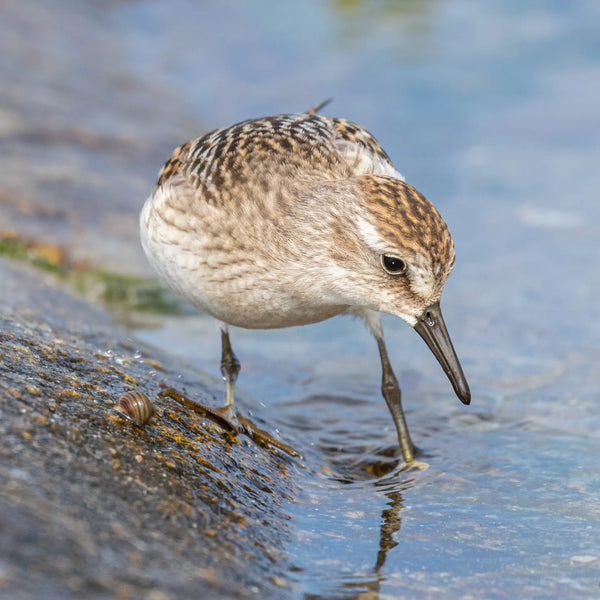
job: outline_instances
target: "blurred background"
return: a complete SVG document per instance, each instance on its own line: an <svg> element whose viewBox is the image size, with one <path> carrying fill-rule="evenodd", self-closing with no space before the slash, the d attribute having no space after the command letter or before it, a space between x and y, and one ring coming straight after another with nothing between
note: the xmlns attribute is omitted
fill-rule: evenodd
<svg viewBox="0 0 600 600"><path fill-rule="evenodd" d="M439 208L454 236L458 263L442 297L446 321L474 393L471 408L460 406L438 365L409 327L391 318L385 321L392 359L399 375L413 436L427 452L429 469L385 484L370 477L393 441L393 427L379 393L379 366L374 344L359 325L343 318L307 328L274 332L234 332L234 344L244 366L239 387L250 411L263 412L307 458L303 490L288 508L292 521L289 550L294 568L289 576L308 597L347 597L376 583L385 594L445 591L449 597L592 597L600 583L599 521L600 321L597 317L600 288L600 4L594 0L576 2L440 0L171 1L4 0L0 9L0 250L9 255L19 243L47 263L99 269L122 276L152 276L138 243L137 216L162 164L174 147L209 130L249 118L305 110L332 97L323 113L356 121L372 132L407 179ZM218 337L210 320L190 312L183 316L167 316L134 333L141 340L159 344L211 373L218 375ZM402 516L402 526L379 530L390 507Z"/></svg>

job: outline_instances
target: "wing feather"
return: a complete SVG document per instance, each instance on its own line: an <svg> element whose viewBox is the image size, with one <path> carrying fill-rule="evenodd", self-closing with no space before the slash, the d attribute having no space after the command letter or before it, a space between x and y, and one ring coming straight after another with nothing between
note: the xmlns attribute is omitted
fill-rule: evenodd
<svg viewBox="0 0 600 600"><path fill-rule="evenodd" d="M343 119L327 117L311 113L280 115L241 122L228 128L216 130L177 148L160 171L155 190L163 186L183 187L187 184L209 204L221 204L233 199L249 186L263 188L265 192L276 188L278 182L289 185L296 181L308 181L338 179L373 174L403 178L379 143L366 129L355 123Z"/></svg>

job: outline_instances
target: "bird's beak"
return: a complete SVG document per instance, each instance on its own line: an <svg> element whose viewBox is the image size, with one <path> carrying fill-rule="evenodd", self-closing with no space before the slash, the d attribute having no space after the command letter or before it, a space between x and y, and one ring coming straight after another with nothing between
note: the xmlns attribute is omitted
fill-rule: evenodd
<svg viewBox="0 0 600 600"><path fill-rule="evenodd" d="M470 404L471 396L469 387L445 325L438 301L425 309L413 327L424 340L439 362L450 381L459 399L466 405Z"/></svg>

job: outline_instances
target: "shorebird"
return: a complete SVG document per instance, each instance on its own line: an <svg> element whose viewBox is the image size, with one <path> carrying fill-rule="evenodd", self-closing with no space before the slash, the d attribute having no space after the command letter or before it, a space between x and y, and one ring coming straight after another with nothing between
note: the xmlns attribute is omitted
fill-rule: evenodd
<svg viewBox="0 0 600 600"><path fill-rule="evenodd" d="M149 260L164 281L194 305L220 321L222 348L221 371L226 384L226 401L221 413L240 432L233 409L233 388L241 366L232 349L228 326L263 329L288 327L316 323L344 313L362 318L377 342L382 368L382 394L393 417L404 462L411 463L415 451L402 409L400 389L386 351L380 313L396 315L413 327L430 347L463 404L470 404L470 391L442 317L439 297L455 262L454 245L446 224L434 206L403 178L377 140L361 126L343 119L320 116L317 107L305 113L279 115L245 121L207 134L176 148L160 171L153 192L144 205L140 216L142 245Z"/></svg>

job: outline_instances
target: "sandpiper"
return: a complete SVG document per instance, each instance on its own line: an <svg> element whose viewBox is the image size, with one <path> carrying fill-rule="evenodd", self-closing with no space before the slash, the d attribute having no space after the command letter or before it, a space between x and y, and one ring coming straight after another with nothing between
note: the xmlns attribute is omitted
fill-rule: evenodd
<svg viewBox="0 0 600 600"><path fill-rule="evenodd" d="M164 281L193 304L220 321L222 348L221 371L227 386L224 413L234 423L233 387L241 366L232 349L228 326L265 329L312 324L344 313L362 318L377 342L382 366L382 393L392 415L404 461L413 461L414 450L401 404L401 392L390 363L384 341L380 313L388 313L402 318L421 335L440 363L462 403L470 404L470 391L440 311L440 297L455 260L454 245L446 224L434 206L403 178L377 140L361 126L343 119L321 116L313 109L305 113L280 115L245 121L211 133L177 147L160 171L152 196L147 199L141 214L141 239L146 255Z"/></svg>

